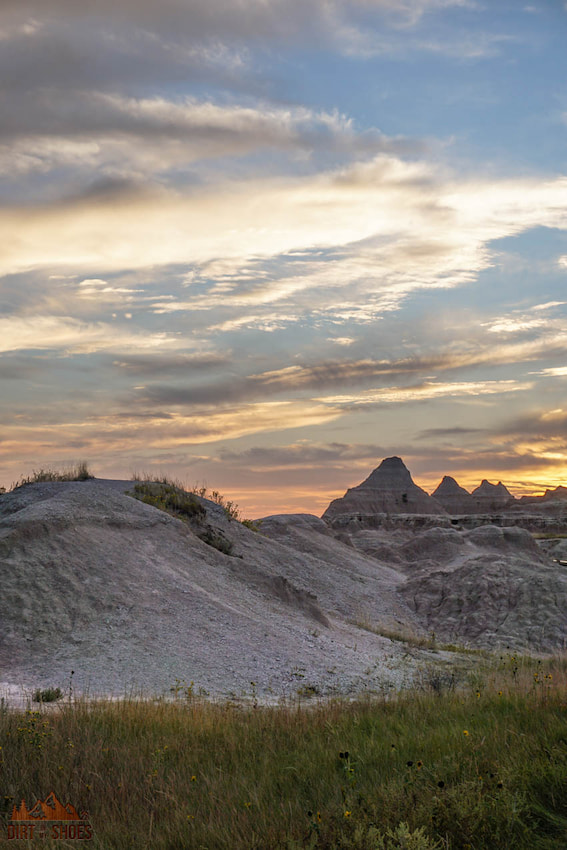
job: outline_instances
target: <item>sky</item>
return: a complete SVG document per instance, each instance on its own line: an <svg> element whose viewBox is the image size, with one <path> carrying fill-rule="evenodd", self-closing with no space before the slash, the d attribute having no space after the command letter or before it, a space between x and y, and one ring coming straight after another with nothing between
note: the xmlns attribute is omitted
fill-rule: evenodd
<svg viewBox="0 0 567 850"><path fill-rule="evenodd" d="M331 500L362 481L386 456L401 455L417 483L431 492L446 473L471 490L483 480L503 481L516 496L567 483L567 4L558 0L274 0L2 0L0 15L0 486L40 468L58 468L86 460L97 477L130 478L133 473L165 476L223 492L251 518L284 511L321 514Z"/></svg>

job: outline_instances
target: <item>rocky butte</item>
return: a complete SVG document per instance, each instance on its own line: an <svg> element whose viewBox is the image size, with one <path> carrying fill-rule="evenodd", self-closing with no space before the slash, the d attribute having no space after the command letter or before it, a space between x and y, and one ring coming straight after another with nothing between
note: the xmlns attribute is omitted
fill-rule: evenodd
<svg viewBox="0 0 567 850"><path fill-rule="evenodd" d="M399 457L386 458L360 485L349 489L343 497L332 501L322 517L328 521L340 516L356 514L368 516L398 514L438 515L446 513L443 506L415 484L408 469Z"/></svg>
<svg viewBox="0 0 567 850"><path fill-rule="evenodd" d="M445 475L440 483L431 496L449 513L468 514L476 512L477 504L474 498L467 490L460 486L453 477Z"/></svg>
<svg viewBox="0 0 567 850"><path fill-rule="evenodd" d="M561 486L542 495L516 499L501 482L493 484L485 480L470 493L453 478L445 475L431 496L416 484L401 457L386 458L361 484L347 490L344 496L331 502L322 517L335 528L392 526L419 527L461 525L467 529L487 524L502 526L520 526L530 530L567 532L567 488Z"/></svg>

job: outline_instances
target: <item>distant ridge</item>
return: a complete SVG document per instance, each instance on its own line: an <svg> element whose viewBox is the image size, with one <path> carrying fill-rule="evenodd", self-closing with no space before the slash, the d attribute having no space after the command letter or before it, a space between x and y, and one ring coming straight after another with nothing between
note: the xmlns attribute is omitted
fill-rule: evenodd
<svg viewBox="0 0 567 850"><path fill-rule="evenodd" d="M361 484L348 489L343 496L332 501L323 514L323 519L343 525L354 517L375 523L386 516L417 526L434 522L438 516L437 523L442 525L456 522L451 517L466 521L471 528L483 517L492 517L490 521L502 522L497 517L509 516L512 524L533 523L534 517L539 517L535 527L541 527L546 518L563 521L564 506L567 501L567 487L560 485L554 489L548 489L541 496L526 496L516 499L500 480L496 485L485 479L471 493L462 487L452 476L446 475L431 495L414 483L408 468L400 457L394 456L384 459ZM423 517L424 521L418 521L417 516ZM524 511L528 512L520 523ZM415 519L411 520L409 515L414 515Z"/></svg>

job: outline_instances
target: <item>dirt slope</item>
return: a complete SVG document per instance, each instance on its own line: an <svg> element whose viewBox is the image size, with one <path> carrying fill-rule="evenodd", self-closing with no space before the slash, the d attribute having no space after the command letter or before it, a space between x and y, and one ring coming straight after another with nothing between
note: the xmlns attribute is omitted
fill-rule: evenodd
<svg viewBox="0 0 567 850"><path fill-rule="evenodd" d="M3 586L0 598L0 682L37 686L66 685L72 669L78 690L121 693L132 686L151 692L167 690L180 678L214 693L251 692L253 680L261 693L287 694L307 685L321 692L357 689L365 685L379 687L383 681L399 685L406 674L385 667L383 661L403 649L347 622L358 614L359 600L358 584L366 583L365 598L369 605L383 606L382 596L389 594L410 621L413 616L395 589L400 577L393 571L376 569L372 560L338 543L333 554L335 571L325 559L331 539L324 536L323 558L314 544L304 554L279 541L270 539L229 520L219 506L203 500L209 524L233 543L233 556L225 555L200 540L187 524L124 494L132 483L95 481L33 484L0 497L0 568ZM359 578L351 580L349 558Z"/></svg>
<svg viewBox="0 0 567 850"><path fill-rule="evenodd" d="M443 653L426 653L374 633L368 629L427 634L479 646L507 646L552 651L567 641L567 569L553 561L555 550L541 551L526 531L488 526L470 531L454 528L336 531L326 522L308 515L267 517L257 533L228 518L220 506L201 499L207 527L233 545L230 556L199 539L199 528L127 496L133 483L96 481L32 484L0 497L0 684L32 687L66 686L72 669L75 689L95 693L122 693L130 687L149 693L167 692L179 679L214 694L257 693L266 698L305 692L331 693L400 687L424 664L444 659Z"/></svg>

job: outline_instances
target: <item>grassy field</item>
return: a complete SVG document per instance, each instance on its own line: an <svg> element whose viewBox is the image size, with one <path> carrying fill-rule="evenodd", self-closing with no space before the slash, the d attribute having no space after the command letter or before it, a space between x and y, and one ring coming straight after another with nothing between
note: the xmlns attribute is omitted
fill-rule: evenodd
<svg viewBox="0 0 567 850"><path fill-rule="evenodd" d="M195 696L193 686L178 686L172 700L91 703L66 699L20 712L0 709L1 846L77 847L79 841L8 841L6 828L14 805L25 799L29 807L53 790L61 801L88 810L93 836L86 846L108 850L131 848L267 848L356 848L360 850L430 850L435 847L453 850L538 850L567 848L567 660L539 661L506 656L477 671L465 690L407 692L390 699L370 698L354 701L304 701L277 707L255 706L252 684L250 705L210 703Z"/></svg>

